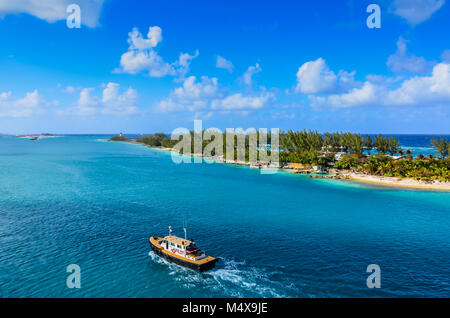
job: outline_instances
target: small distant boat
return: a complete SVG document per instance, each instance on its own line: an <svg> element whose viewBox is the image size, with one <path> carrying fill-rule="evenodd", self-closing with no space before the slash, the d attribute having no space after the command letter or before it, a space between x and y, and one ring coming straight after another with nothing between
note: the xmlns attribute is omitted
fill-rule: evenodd
<svg viewBox="0 0 450 318"><path fill-rule="evenodd" d="M29 139L34 141L35 140L39 140L39 136L36 136L31 138Z"/></svg>
<svg viewBox="0 0 450 318"><path fill-rule="evenodd" d="M154 253L163 258L176 264L201 272L214 268L219 259L211 256L208 256L197 247L195 242L186 239L186 228L184 228L185 234L185 239L172 235L173 231L169 226L169 235L164 237L151 236L149 240L150 245Z"/></svg>

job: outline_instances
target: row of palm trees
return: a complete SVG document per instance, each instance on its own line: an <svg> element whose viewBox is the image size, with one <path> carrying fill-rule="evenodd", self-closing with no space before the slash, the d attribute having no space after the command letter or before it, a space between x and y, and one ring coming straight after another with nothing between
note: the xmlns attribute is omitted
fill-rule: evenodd
<svg viewBox="0 0 450 318"><path fill-rule="evenodd" d="M384 136L380 134L373 137L366 135L364 136L358 133L342 132L333 132L335 133L325 132L323 135L316 131L308 130L296 131L289 130L289 131L280 133L280 146L284 151L301 153L311 151L336 152L341 152L362 153L366 151L370 154L371 151L375 149L380 153L384 154L388 153L392 155L399 153L401 149L399 141L393 137L389 136Z"/></svg>
<svg viewBox="0 0 450 318"><path fill-rule="evenodd" d="M412 154L410 150L403 151L399 141L393 137L380 134L372 136L348 132L326 132L322 134L313 130L305 130L297 131L289 130L279 132L279 142L282 152L293 154L301 154L305 157L307 153L316 153L325 154L338 152L353 153L366 153L370 155L374 149L377 153L404 156L412 158ZM171 140L170 136L164 133L158 133L137 138L137 141L153 146L173 147L178 141ZM440 139L432 138L431 142L439 157L446 158L450 152L450 143L448 139L441 136ZM259 131L255 131L256 137L260 144L262 140L270 145L271 143L271 136L270 132L263 137ZM245 141L245 148L248 149L249 145L250 134L239 137L237 133L234 137L234 144L237 145L238 138L243 138ZM229 132L223 132L223 138L224 152L226 152L227 136ZM202 139L202 150L211 141ZM191 140L194 140L197 134L191 131ZM114 137L126 139L125 137ZM204 135L205 131L201 133Z"/></svg>
<svg viewBox="0 0 450 318"><path fill-rule="evenodd" d="M408 157L401 160L393 160L391 157L380 154L375 154L365 158L353 154L349 154L341 157L339 161L335 163L334 167L337 169L354 170L368 173L372 175L379 175L391 177L410 178L418 180L431 181L437 180L439 181L446 182L450 181L450 158L435 160L434 156L430 155L426 158L422 155L417 156L416 158Z"/></svg>

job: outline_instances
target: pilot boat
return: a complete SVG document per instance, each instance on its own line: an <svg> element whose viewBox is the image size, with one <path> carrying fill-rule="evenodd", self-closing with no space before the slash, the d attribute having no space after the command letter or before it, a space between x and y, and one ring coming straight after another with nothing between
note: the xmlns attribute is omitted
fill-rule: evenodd
<svg viewBox="0 0 450 318"><path fill-rule="evenodd" d="M194 241L186 239L186 228L184 228L185 235L185 239L173 235L173 231L171 227L169 227L169 235L164 237L152 236L149 240L150 245L154 253L161 257L176 264L201 272L214 268L219 259L211 256L208 256L197 247Z"/></svg>

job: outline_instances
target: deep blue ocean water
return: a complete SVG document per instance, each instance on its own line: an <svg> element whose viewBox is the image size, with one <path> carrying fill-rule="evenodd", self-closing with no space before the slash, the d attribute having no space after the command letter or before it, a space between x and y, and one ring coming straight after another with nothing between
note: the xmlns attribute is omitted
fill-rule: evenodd
<svg viewBox="0 0 450 318"><path fill-rule="evenodd" d="M436 155L436 151L432 148L431 144L431 140L433 137L439 139L441 136L421 135L408 135L405 134L401 135L391 135L399 141L403 150L405 151L409 149L414 157L418 155L418 154L422 154L426 156L430 154ZM450 135L443 135L444 138L450 139Z"/></svg>
<svg viewBox="0 0 450 318"><path fill-rule="evenodd" d="M105 136L65 136L36 141L7 137L0 138L0 297L384 297L450 297L450 193L381 188L343 181L309 179L304 176L284 174L263 175L257 170L220 164L174 164L169 153L131 144L104 142ZM200 274L162 261L149 250L148 239L150 235L165 235L170 224L181 237L183 218L188 220L188 235L210 254L222 258L215 270ZM81 289L66 288L66 266L77 263L81 268ZM378 264L381 268L381 289L368 289L366 284L368 264ZM417 142L407 146L427 147Z"/></svg>

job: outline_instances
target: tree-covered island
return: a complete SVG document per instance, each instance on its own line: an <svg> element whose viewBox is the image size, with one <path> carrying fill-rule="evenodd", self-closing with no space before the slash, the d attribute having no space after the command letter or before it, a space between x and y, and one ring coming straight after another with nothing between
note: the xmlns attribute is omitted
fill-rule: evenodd
<svg viewBox="0 0 450 318"><path fill-rule="evenodd" d="M295 173L309 173L326 172L325 177L336 178L345 178L352 174L407 179L430 183L436 182L445 183L450 182L450 143L448 139L443 137L431 139L431 145L436 151L436 156L432 155L425 156L421 154L413 156L411 150L404 150L397 139L391 136L380 135L363 135L356 133L345 132L321 133L309 130L296 131L290 130L279 132L279 168L289 170ZM113 136L110 141L120 141L131 142L172 151L179 140L172 140L168 134L162 133L157 133L128 140L125 136ZM251 137L247 134L234 133L233 140L235 141L232 156L238 165L248 163L250 156ZM271 152L271 136L269 132L265 137L256 131L256 137L259 146L257 150L257 167L266 167L270 163L260 159L261 144L264 144L265 150L270 156ZM245 143L245 162L237 162L238 156L237 142L240 137ZM214 158L230 163L223 158L228 158L227 153L230 149L226 141L228 132L224 132L222 136L223 154L221 158ZM201 155L207 146L215 137L206 140L202 137L201 148ZM191 146L191 153L196 155L193 141L197 135L192 130L190 134ZM205 134L204 130L201 137Z"/></svg>

